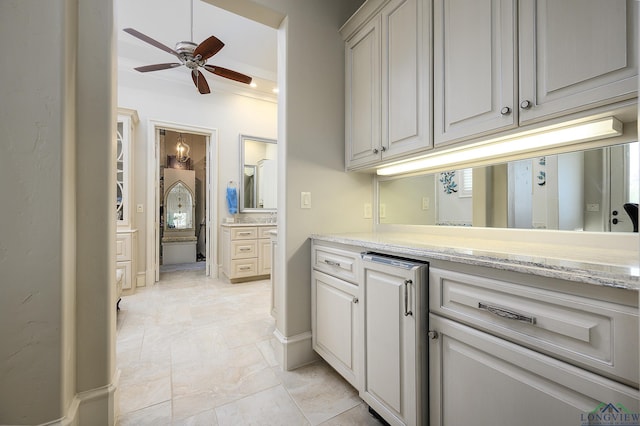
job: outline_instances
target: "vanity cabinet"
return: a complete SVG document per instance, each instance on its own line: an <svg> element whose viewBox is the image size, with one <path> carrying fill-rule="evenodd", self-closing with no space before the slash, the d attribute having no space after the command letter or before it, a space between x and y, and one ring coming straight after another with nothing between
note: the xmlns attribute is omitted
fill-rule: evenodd
<svg viewBox="0 0 640 426"><path fill-rule="evenodd" d="M135 126L139 120L136 110L119 108L116 125L116 144L117 148L116 163L116 270L121 272L122 278L121 282L122 294L130 294L136 289L137 273L137 233L132 206L134 201L133 186L133 138ZM119 289L117 300L121 295Z"/></svg>
<svg viewBox="0 0 640 426"><path fill-rule="evenodd" d="M350 383L356 388L360 388L362 362L362 317L360 279L360 264L359 253L331 247L314 244L312 248L312 274L311 278L312 320L312 348Z"/></svg>
<svg viewBox="0 0 640 426"><path fill-rule="evenodd" d="M430 91L431 83L430 60L430 35L431 9L430 2L414 0L368 0L340 30L345 40L346 86L346 141L345 146L346 168L352 170L430 148Z"/></svg>
<svg viewBox="0 0 640 426"><path fill-rule="evenodd" d="M222 225L222 271L232 283L259 279L268 277L270 273L271 256L269 231L276 229L275 226L252 224L246 226L242 225Z"/></svg>
<svg viewBox="0 0 640 426"><path fill-rule="evenodd" d="M637 2L632 0L611 2L596 0L527 0L518 2L518 9L512 0L435 0L434 6L434 145L439 146L605 105L637 96Z"/></svg>
<svg viewBox="0 0 640 426"><path fill-rule="evenodd" d="M546 287L534 287L514 281L488 278L478 269L478 275L431 267L429 302L429 401L431 425L589 424L587 414L602 410L601 403L612 404L619 410L620 404L633 413L639 412L638 371L638 322L637 293L629 291L627 296L635 295L628 306L622 302L621 289L607 289L605 298L596 299L571 293L572 286L555 280Z"/></svg>

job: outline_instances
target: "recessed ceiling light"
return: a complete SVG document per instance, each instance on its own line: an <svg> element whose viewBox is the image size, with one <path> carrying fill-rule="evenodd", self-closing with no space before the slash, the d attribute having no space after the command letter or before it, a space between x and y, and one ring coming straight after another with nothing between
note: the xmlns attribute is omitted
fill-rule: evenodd
<svg viewBox="0 0 640 426"><path fill-rule="evenodd" d="M279 89L276 87L275 86L272 90L272 92L276 94L279 93Z"/></svg>
<svg viewBox="0 0 640 426"><path fill-rule="evenodd" d="M257 83L253 82L251 82L250 85L250 87L255 88L257 87Z"/></svg>

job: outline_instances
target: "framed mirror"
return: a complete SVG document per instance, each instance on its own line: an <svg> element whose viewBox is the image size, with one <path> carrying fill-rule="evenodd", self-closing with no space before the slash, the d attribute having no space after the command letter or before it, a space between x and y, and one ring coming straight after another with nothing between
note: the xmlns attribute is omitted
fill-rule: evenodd
<svg viewBox="0 0 640 426"><path fill-rule="evenodd" d="M194 210L195 206L193 200L193 195L187 186L182 182L178 180L167 192L165 202L166 208L165 229L171 231L189 230L194 228L193 224Z"/></svg>
<svg viewBox="0 0 640 426"><path fill-rule="evenodd" d="M606 232L637 232L637 206L640 199L640 149L638 141L626 144L560 154L534 157L517 161L432 174L419 174L390 178L378 178L378 224L461 226Z"/></svg>
<svg viewBox="0 0 640 426"><path fill-rule="evenodd" d="M240 164L239 207L241 213L254 212L272 212L277 210L277 140L245 135L240 135Z"/></svg>

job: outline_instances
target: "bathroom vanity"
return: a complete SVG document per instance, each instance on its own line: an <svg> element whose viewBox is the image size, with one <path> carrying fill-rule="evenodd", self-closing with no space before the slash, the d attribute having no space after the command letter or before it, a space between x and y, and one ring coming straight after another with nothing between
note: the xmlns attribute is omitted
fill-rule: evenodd
<svg viewBox="0 0 640 426"><path fill-rule="evenodd" d="M269 278L271 272L271 232L277 228L274 224L252 223L221 224L222 244L222 273L233 283Z"/></svg>
<svg viewBox="0 0 640 426"><path fill-rule="evenodd" d="M314 349L358 390L364 400L391 425L431 424L438 425L587 424L589 416L611 404L619 411L639 413L638 312L639 269L635 255L604 247L596 253L593 249L545 244L539 242L503 241L480 238L393 232L312 236L312 328ZM424 305L412 305L412 316L399 315L398 328L376 325L374 312L365 313L370 289L361 253L372 251L429 262L429 280L423 284ZM366 341L389 336L391 330L397 332L396 344L383 348L391 361L383 368L371 364ZM411 349L406 348L401 325L407 318L427 324ZM369 389L372 380L384 376L392 391L375 395L372 404ZM421 392L408 394L392 383L406 384L409 377L423 377L425 382L412 384ZM390 308L402 307L403 298L388 298ZM343 318L342 325L336 326L333 316ZM417 395L418 401L412 401L408 395Z"/></svg>

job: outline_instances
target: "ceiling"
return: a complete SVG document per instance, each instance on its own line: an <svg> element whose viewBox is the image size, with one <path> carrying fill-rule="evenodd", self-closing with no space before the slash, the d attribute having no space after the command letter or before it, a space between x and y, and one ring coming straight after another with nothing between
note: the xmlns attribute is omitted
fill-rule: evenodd
<svg viewBox="0 0 640 426"><path fill-rule="evenodd" d="M193 5L193 41L198 44L213 34L226 45L223 49L207 61L208 64L224 67L251 76L258 87L250 89L245 85L220 77L208 72L204 73L213 93L217 90L232 91L236 88L243 91L251 90L266 96L275 96L272 91L277 82L277 31L271 28L219 8L199 0L116 0L117 26L117 45L118 67L121 74L134 73L139 74L133 67L160 63L177 62L174 56L140 40L124 32L123 28L130 27L173 49L178 41L191 41L191 9ZM162 80L190 86L196 91L186 66L172 69L143 73L145 78Z"/></svg>

